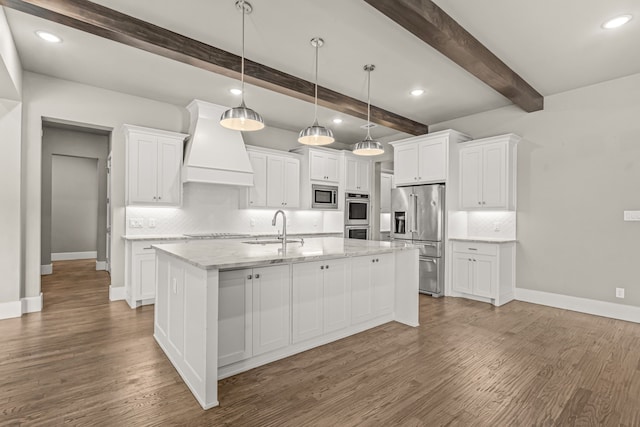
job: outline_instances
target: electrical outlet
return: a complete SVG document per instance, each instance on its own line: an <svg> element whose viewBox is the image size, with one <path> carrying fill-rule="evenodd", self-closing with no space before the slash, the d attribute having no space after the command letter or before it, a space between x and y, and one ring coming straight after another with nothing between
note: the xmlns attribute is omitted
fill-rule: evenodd
<svg viewBox="0 0 640 427"><path fill-rule="evenodd" d="M148 227L151 228L155 228L156 226L156 219L154 218L149 218L148 221Z"/></svg>
<svg viewBox="0 0 640 427"><path fill-rule="evenodd" d="M133 228L142 228L143 226L143 219L141 218L130 218L129 223L130 227Z"/></svg>
<svg viewBox="0 0 640 427"><path fill-rule="evenodd" d="M616 288L616 297L624 299L625 297L625 289L623 288Z"/></svg>
<svg viewBox="0 0 640 427"><path fill-rule="evenodd" d="M256 222L255 218L251 218L250 221L250 226L251 228L255 227L256 223Z"/></svg>

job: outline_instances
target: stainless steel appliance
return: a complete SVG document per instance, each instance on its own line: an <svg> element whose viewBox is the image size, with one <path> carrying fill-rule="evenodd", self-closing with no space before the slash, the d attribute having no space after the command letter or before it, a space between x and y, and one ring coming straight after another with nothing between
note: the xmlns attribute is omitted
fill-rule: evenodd
<svg viewBox="0 0 640 427"><path fill-rule="evenodd" d="M312 184L312 209L338 209L338 186L332 186L316 184Z"/></svg>
<svg viewBox="0 0 640 427"><path fill-rule="evenodd" d="M392 190L391 208L392 212L391 218L392 222L391 239L411 243L420 246L419 271L419 292L438 297L444 294L444 258L443 243L445 192L445 186L440 184L400 187Z"/></svg>
<svg viewBox="0 0 640 427"><path fill-rule="evenodd" d="M345 193L345 225L369 225L369 209L370 203L369 194L355 193Z"/></svg>
<svg viewBox="0 0 640 427"><path fill-rule="evenodd" d="M369 240L369 226L355 225L357 226L345 226L345 238L356 239Z"/></svg>

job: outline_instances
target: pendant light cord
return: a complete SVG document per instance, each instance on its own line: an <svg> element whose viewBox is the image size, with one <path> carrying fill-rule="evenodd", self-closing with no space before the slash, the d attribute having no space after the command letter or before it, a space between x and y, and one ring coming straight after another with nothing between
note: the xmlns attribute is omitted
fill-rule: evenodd
<svg viewBox="0 0 640 427"><path fill-rule="evenodd" d="M315 103L314 112L314 122L317 123L317 112L318 108L317 104L318 94L318 52L320 41L319 37L316 39L315 54L315 98L314 105Z"/></svg>
<svg viewBox="0 0 640 427"><path fill-rule="evenodd" d="M370 83L371 77L370 79L371 71L371 66L367 67L368 77L368 93L367 114L367 139L371 138L370 135L370 87Z"/></svg>
<svg viewBox="0 0 640 427"><path fill-rule="evenodd" d="M242 35L241 68L241 81L242 99L241 97L242 104L240 104L244 106L244 64L245 58L244 60L245 54L245 15L246 13L244 0L242 0L241 4L242 20Z"/></svg>

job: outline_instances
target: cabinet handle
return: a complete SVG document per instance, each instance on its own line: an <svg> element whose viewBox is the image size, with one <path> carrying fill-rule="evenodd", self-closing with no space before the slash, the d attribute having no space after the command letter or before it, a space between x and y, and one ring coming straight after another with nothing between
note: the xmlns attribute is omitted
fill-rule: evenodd
<svg viewBox="0 0 640 427"><path fill-rule="evenodd" d="M259 274L255 274L255 278L258 279L260 278L260 275Z"/></svg>
<svg viewBox="0 0 640 427"><path fill-rule="evenodd" d="M321 266L320 269L323 270L324 270L324 266Z"/></svg>
<svg viewBox="0 0 640 427"><path fill-rule="evenodd" d="M158 200L161 200L162 199L161 196L158 196Z"/></svg>
<svg viewBox="0 0 640 427"><path fill-rule="evenodd" d="M375 263L375 259L372 259L372 263Z"/></svg>
<svg viewBox="0 0 640 427"><path fill-rule="evenodd" d="M156 200L157 199L155 195L153 198L153 200Z"/></svg>
<svg viewBox="0 0 640 427"><path fill-rule="evenodd" d="M483 203L480 201L478 201L478 204L480 205Z"/></svg>
<svg viewBox="0 0 640 427"><path fill-rule="evenodd" d="M479 249L475 248L470 248L472 247L468 248L468 250L476 251Z"/></svg>
<svg viewBox="0 0 640 427"><path fill-rule="evenodd" d="M148 250L153 249L152 246L147 246L149 247L144 247L143 250Z"/></svg>
<svg viewBox="0 0 640 427"><path fill-rule="evenodd" d="M485 205L486 203L487 202L483 201L482 204Z"/></svg>
<svg viewBox="0 0 640 427"><path fill-rule="evenodd" d="M379 262L379 259L376 259L376 262Z"/></svg>
<svg viewBox="0 0 640 427"><path fill-rule="evenodd" d="M329 265L326 265L326 269L329 269Z"/></svg>
<svg viewBox="0 0 640 427"><path fill-rule="evenodd" d="M471 262L473 260L469 258L468 261Z"/></svg>
<svg viewBox="0 0 640 427"><path fill-rule="evenodd" d="M251 274L247 276L247 279L250 280L252 279L252 275Z"/></svg>

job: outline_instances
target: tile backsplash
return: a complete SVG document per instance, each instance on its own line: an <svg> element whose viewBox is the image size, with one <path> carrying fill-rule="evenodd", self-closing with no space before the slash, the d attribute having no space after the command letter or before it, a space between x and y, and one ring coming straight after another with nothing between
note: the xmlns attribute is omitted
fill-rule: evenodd
<svg viewBox="0 0 640 427"><path fill-rule="evenodd" d="M126 207L126 235L155 235L211 232L250 233L274 233L281 229L281 219L278 219L276 228L270 224L276 209L239 209L239 198L244 196L244 189L228 186L194 183L187 183L183 189L183 204L182 208ZM305 210L287 210L287 231L294 233L321 232L343 232L342 213ZM131 219L140 219L142 224L141 228L131 227ZM154 223L156 227L150 227Z"/></svg>
<svg viewBox="0 0 640 427"><path fill-rule="evenodd" d="M467 212L459 211L449 213L449 237L478 237L501 238L516 238L516 212L512 211L471 211Z"/></svg>

